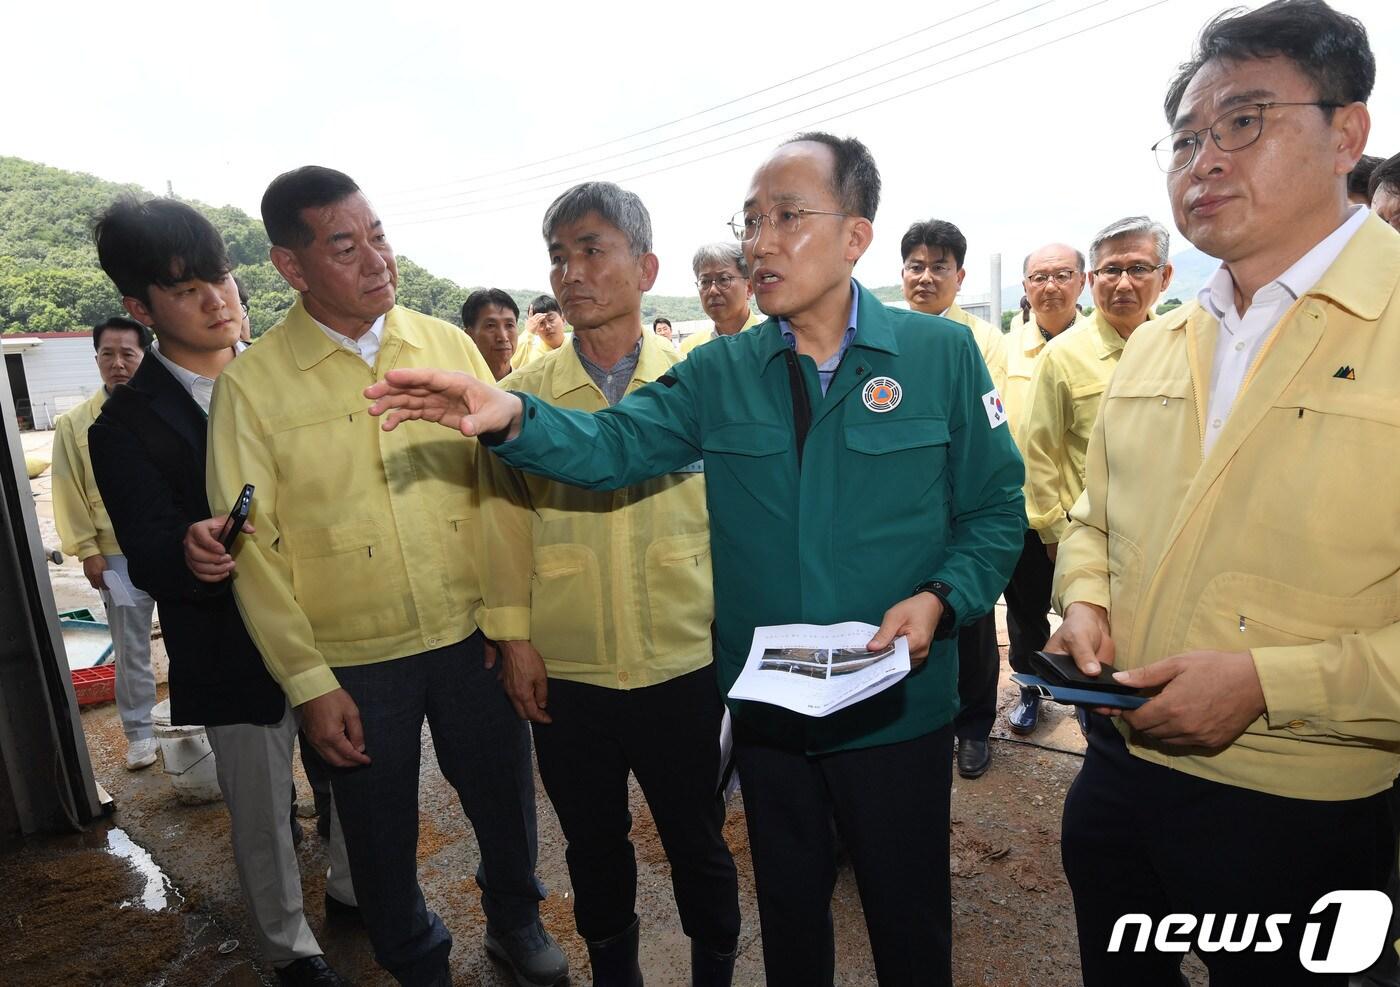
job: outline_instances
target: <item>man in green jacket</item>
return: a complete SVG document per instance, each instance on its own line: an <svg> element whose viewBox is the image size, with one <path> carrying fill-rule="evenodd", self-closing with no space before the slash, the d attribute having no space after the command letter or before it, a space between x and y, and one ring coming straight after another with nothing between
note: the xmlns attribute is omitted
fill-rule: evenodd
<svg viewBox="0 0 1400 987"><path fill-rule="evenodd" d="M1019 555L1024 527L1021 462L1011 440L1001 399L966 328L933 316L888 309L851 279L854 265L872 242L879 173L862 143L813 132L781 145L759 169L733 228L743 246L765 324L701 348L658 380L598 413L566 411L452 373L399 370L366 391L388 430L409 418L429 419L477 436L513 467L594 489L620 488L703 459L707 481L715 587L718 678L726 693L744 664L755 626L856 620L879 624L871 649L905 635L917 667L895 687L825 718L807 717L766 704L734 702L735 744L756 878L768 984L830 985L835 975L830 900L835 880L833 815L856 871L880 984L951 984L948 830L953 717L958 712L956 630L990 610Z"/></svg>

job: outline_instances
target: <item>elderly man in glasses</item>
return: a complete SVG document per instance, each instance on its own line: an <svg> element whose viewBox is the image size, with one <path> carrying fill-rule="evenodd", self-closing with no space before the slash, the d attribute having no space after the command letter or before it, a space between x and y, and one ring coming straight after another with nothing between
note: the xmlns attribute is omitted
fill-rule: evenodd
<svg viewBox="0 0 1400 987"><path fill-rule="evenodd" d="M1079 250L1062 243L1051 243L1032 251L1023 261L1023 286L1030 309L1029 317L1008 341L1005 403L1014 437L1023 455L1030 384L1037 365L1049 342L1084 319L1076 303L1085 286L1085 258ZM1005 592L1011 667L1024 670L1030 653L1043 648L1050 632L1048 617L1053 563L1035 529L1026 528L1021 556ZM1022 689L1017 703L1007 715L1008 726L1015 734L1028 735L1038 726L1040 700L1034 691Z"/></svg>
<svg viewBox="0 0 1400 987"><path fill-rule="evenodd" d="M736 242L705 244L698 249L693 259L693 266L702 307L713 321L713 329L695 333L686 338L680 348L684 357L701 345L724 336L732 336L763 321L749 307L753 292L743 251Z"/></svg>
<svg viewBox="0 0 1400 987"><path fill-rule="evenodd" d="M1142 215L1118 220L1097 233L1090 247L1089 283L1095 305L1093 314L1046 345L1031 382L1020 439L1026 466L1026 497L1029 524L1038 534L1052 560L1069 523L1067 515L1082 491L1085 453L1103 392L1133 331L1153 317L1153 306L1171 281L1172 267L1168 260L1169 234L1164 226Z"/></svg>
<svg viewBox="0 0 1400 987"><path fill-rule="evenodd" d="M810 132L783 144L758 168L734 224L766 322L752 330L700 349L652 382L597 413L563 409L456 375L426 370L396 372L365 392L391 429L407 419L427 419L476 435L509 465L579 486L617 490L703 459L715 593L715 664L720 688L727 693L744 664L756 626L857 621L881 625L866 646L877 651L904 635L916 668L893 687L820 719L759 702L730 703L762 929L765 982L772 987L831 987L836 971L830 904L836 880L833 818L851 856L879 981L883 986L952 984L948 847L953 721L958 710L956 636L959 627L989 612L1021 547L1023 473L996 389L968 329L947 320L887 307L851 278L854 266L872 243L881 179L869 150L855 139Z"/></svg>
<svg viewBox="0 0 1400 987"><path fill-rule="evenodd" d="M1178 230L1221 265L1193 301L1135 331L1104 394L1086 457L1086 486L1059 547L1055 591L1065 621L1049 644L1092 676L1112 661L1120 684L1149 691L1146 704L1115 719L1091 715L1085 761L1065 801L1061 851L1075 906L1085 985L1179 985L1182 945L1195 938L1213 984L1338 984L1390 948L1384 888L1396 862L1396 820L1390 790L1400 770L1400 534L1394 490L1400 487L1400 378L1400 235L1347 198L1347 180L1367 141L1376 64L1363 24L1317 0L1281 0L1248 12L1228 11L1207 25L1164 99L1173 134L1157 146ZM1247 948L1209 949L1224 933L1220 918L1262 915L1274 928L1234 934ZM1149 944L1119 922L1125 912L1144 916L1157 932ZM1116 925L1124 942L1110 951Z"/></svg>

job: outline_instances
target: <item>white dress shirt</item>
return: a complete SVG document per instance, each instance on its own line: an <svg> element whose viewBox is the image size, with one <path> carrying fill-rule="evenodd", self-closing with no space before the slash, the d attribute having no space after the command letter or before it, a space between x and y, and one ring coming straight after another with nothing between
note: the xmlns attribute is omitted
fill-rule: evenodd
<svg viewBox="0 0 1400 987"><path fill-rule="evenodd" d="M214 384L214 380L189 370L175 363L159 351L159 340L151 342L150 351L166 368L191 396L207 416L209 412ZM248 345L240 341L234 345L235 353L242 352Z"/></svg>
<svg viewBox="0 0 1400 987"><path fill-rule="evenodd" d="M339 346L360 356L370 368L374 368L380 347L385 316L381 315L374 322L369 329L355 341L312 318L325 334Z"/></svg>
<svg viewBox="0 0 1400 987"><path fill-rule="evenodd" d="M1366 206L1356 205L1342 224L1282 274L1255 293L1249 307L1242 316L1237 311L1233 278L1227 266L1223 264L1198 293L1199 304L1219 321L1220 329L1213 360L1204 435L1204 453L1209 453L1227 420L1248 372L1271 333L1295 301L1313 287L1334 262L1369 214Z"/></svg>

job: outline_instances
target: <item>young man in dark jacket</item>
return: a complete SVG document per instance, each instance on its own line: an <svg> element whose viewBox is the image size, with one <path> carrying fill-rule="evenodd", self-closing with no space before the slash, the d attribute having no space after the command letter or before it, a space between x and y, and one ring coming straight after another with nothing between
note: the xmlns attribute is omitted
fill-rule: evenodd
<svg viewBox="0 0 1400 987"><path fill-rule="evenodd" d="M156 332L149 356L129 383L117 388L88 434L93 470L135 584L155 599L170 660L171 722L205 724L231 819L231 838L240 882L265 958L274 966L280 984L336 987L347 982L328 966L303 913L300 879L291 826L291 755L297 720L246 631L227 582L198 581L186 565L184 543L191 526L222 524L222 518L211 519L205 491L206 419L214 379L237 353L243 313L225 247L215 228L193 208L171 200L119 200L100 217L95 232L100 264L121 292L129 314ZM338 825L333 825L326 901L353 905L354 899Z"/></svg>

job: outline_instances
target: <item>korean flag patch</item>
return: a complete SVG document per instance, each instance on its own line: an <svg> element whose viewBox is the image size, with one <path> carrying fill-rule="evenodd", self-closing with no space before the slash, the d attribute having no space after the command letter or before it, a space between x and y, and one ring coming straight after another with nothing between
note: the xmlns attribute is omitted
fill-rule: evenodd
<svg viewBox="0 0 1400 987"><path fill-rule="evenodd" d="M1007 419L1007 413L1001 397L997 389L994 388L982 396L982 400L988 419L990 428L995 428L1006 423Z"/></svg>

